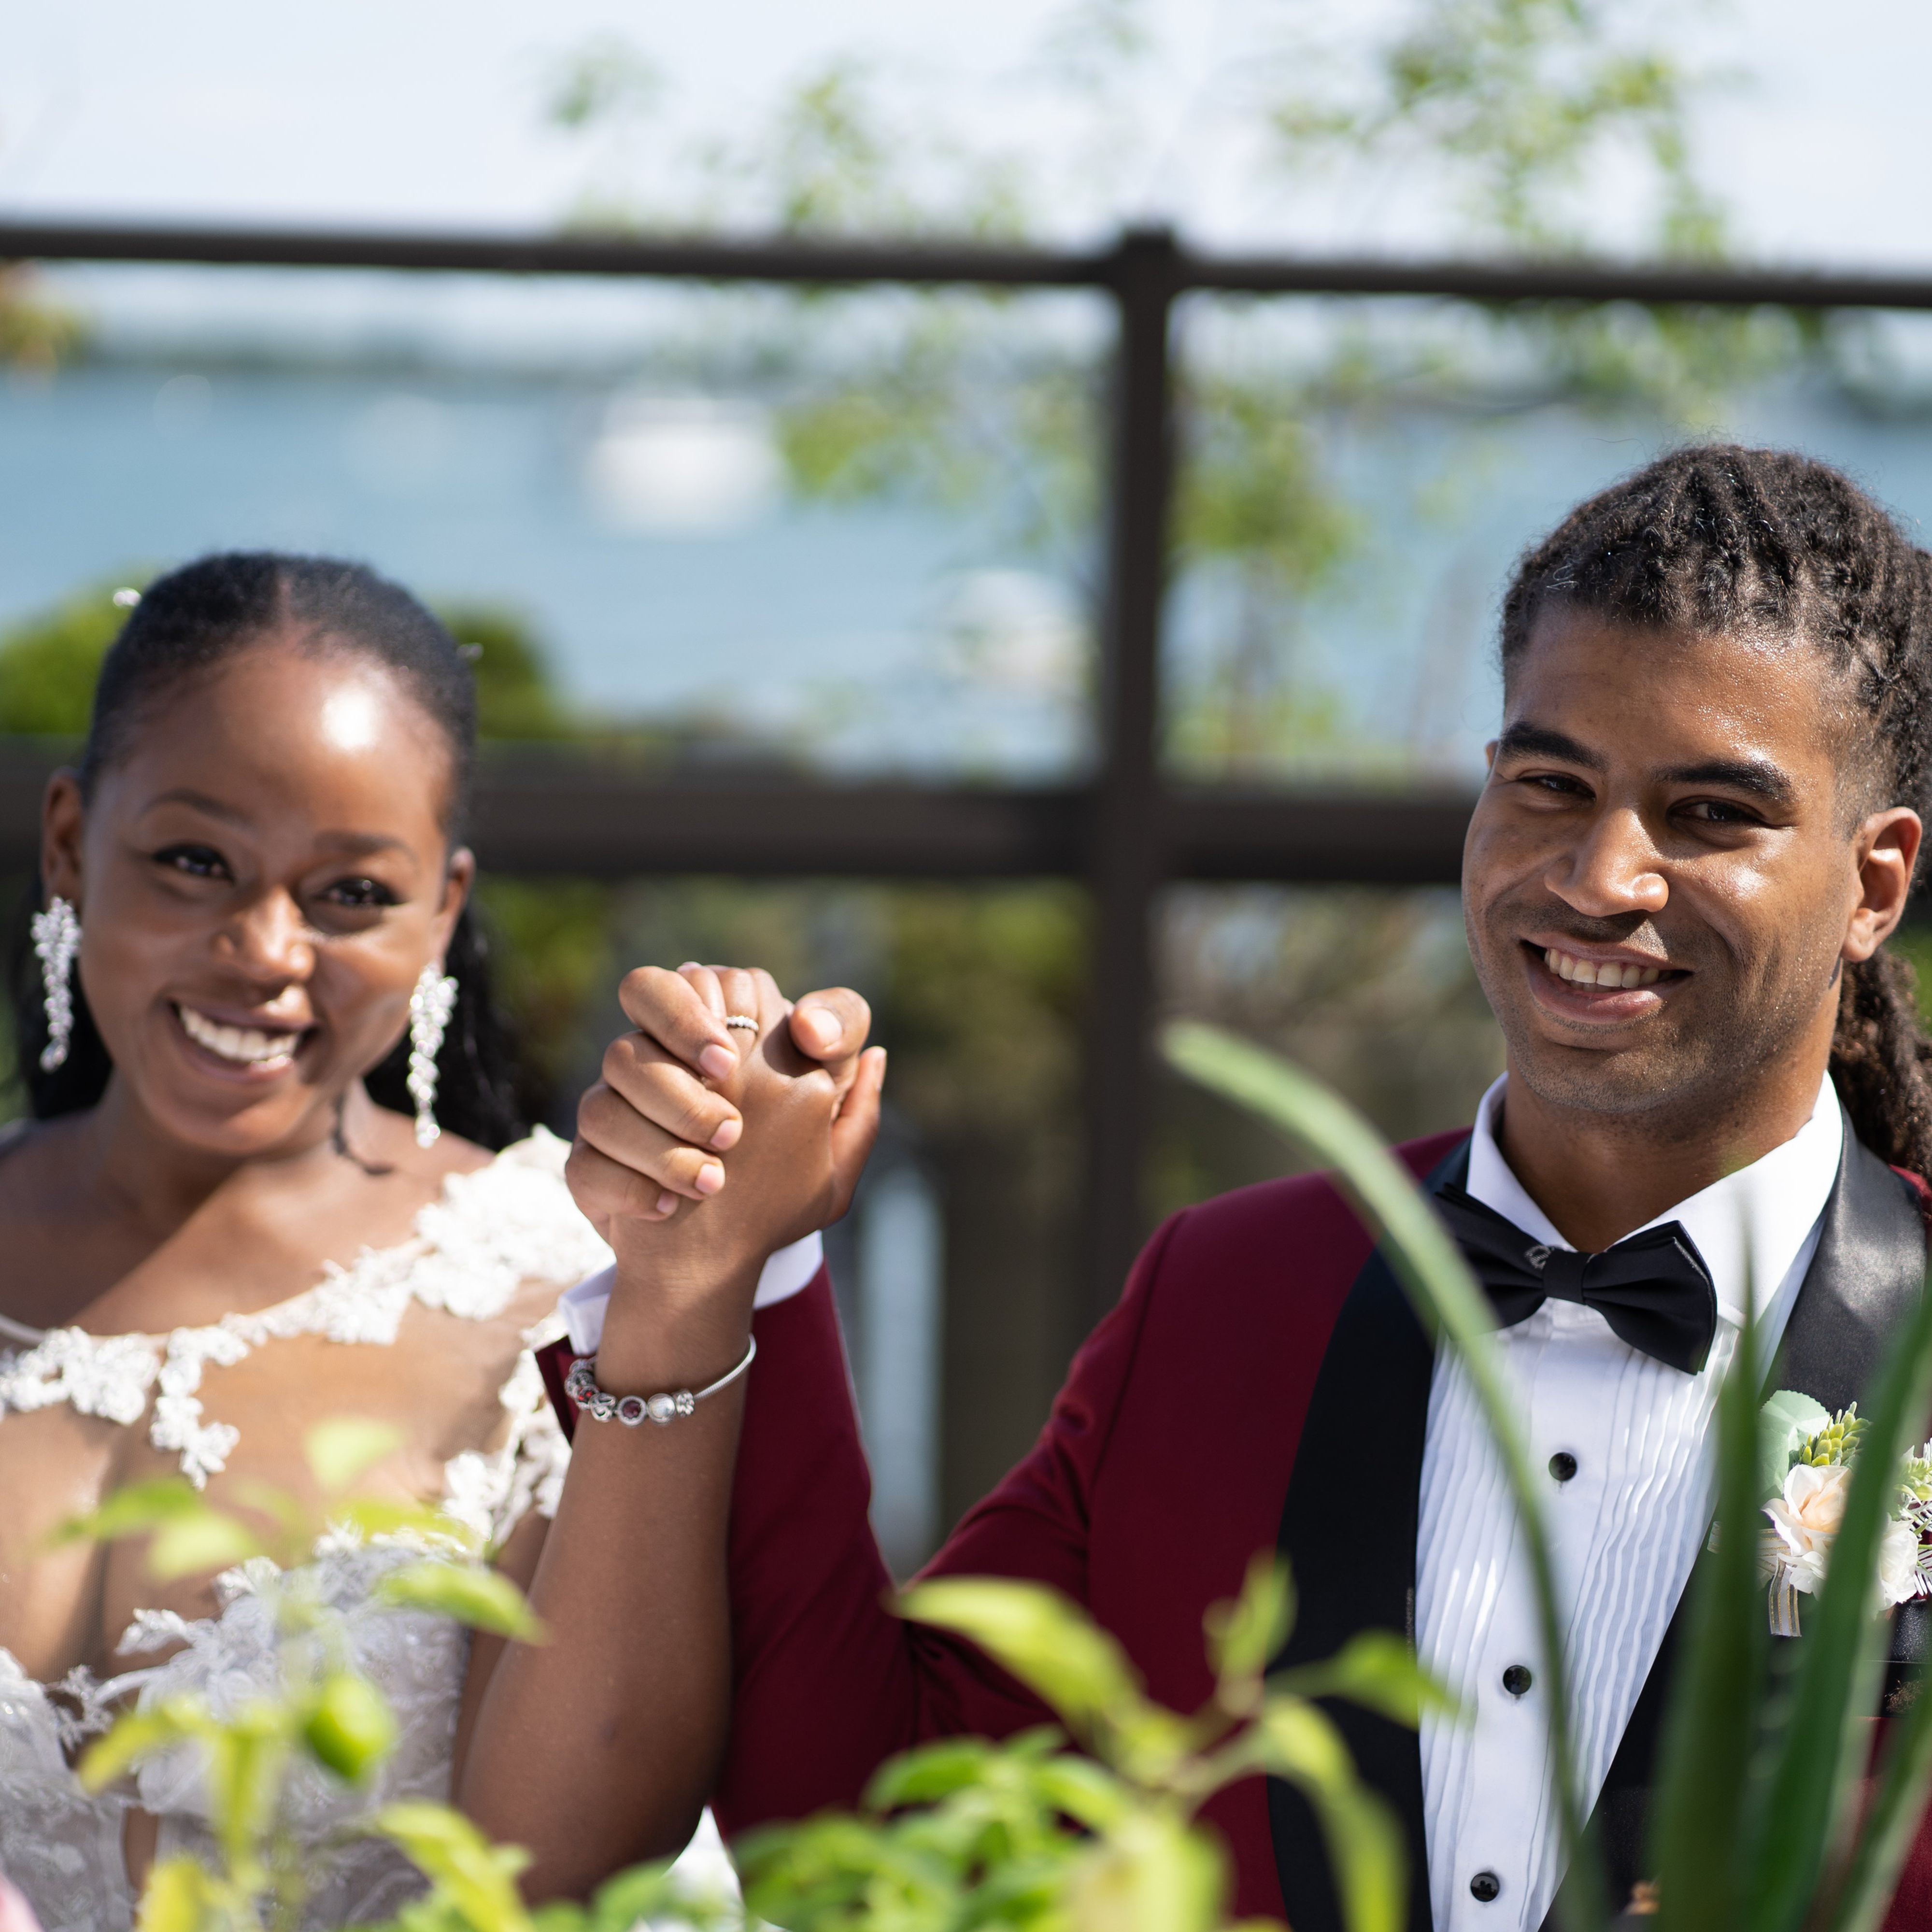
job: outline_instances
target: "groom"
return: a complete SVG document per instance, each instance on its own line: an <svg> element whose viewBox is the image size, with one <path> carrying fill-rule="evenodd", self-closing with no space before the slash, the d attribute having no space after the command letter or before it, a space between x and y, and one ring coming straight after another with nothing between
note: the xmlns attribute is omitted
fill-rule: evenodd
<svg viewBox="0 0 1932 1932"><path fill-rule="evenodd" d="M1472 1129L1402 1149L1493 1297L1502 1354L1552 1523L1582 1768L1621 1904L1636 1878L1679 1600L1711 1520L1711 1436L1718 1382L1736 1352L1750 1274L1780 1384L1838 1408L1860 1396L1924 1276L1929 1105L1907 985L1879 949L1905 908L1932 777L1932 628L1924 558L1842 476L1796 456L1714 448L1676 454L1580 508L1520 567L1504 608L1504 716L1465 850L1468 943L1508 1052ZM864 1151L881 1070L850 997L817 996L790 1016L749 975L634 974L624 997L640 1032L614 1046L582 1114L572 1183L618 1251L613 1293L579 1297L576 1340L613 1395L705 1386L758 1345L754 1369L662 1430L586 1420L534 1591L556 1640L506 1658L484 1699L462 1797L481 1819L534 1848L536 1892L581 1890L619 1863L675 1843L708 1794L728 1830L853 1800L880 1760L924 1737L1017 1730L1043 1713L970 1648L892 1618L827 1281L790 1241L839 1204ZM1467 1721L1408 1730L1336 1706L1359 1767L1401 1817L1410 1845L1412 1927L1536 1932L1562 1876L1548 1795L1544 1690L1524 1552L1465 1379L1432 1346L1334 1186L1313 1175L1242 1191L1177 1215L1148 1244L1117 1306L1081 1352L1034 1451L959 1525L933 1570L1042 1579L1084 1604L1120 1639L1160 1701L1191 1710L1209 1694L1201 1619L1264 1546L1288 1556L1301 1600L1287 1662L1325 1658L1364 1628L1399 1630L1461 1696ZM1323 1932L1340 1924L1323 1844L1309 1809L1287 1786L1251 1780L1208 1808L1233 1853L1239 1910ZM1888 1924L1927 1923L1932 1873L1922 1840Z"/></svg>

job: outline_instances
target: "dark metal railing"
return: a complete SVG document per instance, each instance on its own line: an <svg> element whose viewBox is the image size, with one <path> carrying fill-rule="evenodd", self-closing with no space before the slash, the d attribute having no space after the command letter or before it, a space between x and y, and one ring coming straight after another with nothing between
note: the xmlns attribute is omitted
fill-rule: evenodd
<svg viewBox="0 0 1932 1932"><path fill-rule="evenodd" d="M487 761L479 793L476 841L484 862L508 871L613 877L650 872L962 878L1061 874L1086 881L1094 902L1087 1057L1084 1275L1066 1326L1076 1334L1113 1301L1141 1233L1140 1172L1149 1112L1148 1028L1154 992L1150 922L1155 893L1174 878L1449 884L1457 880L1467 797L1188 790L1165 782L1158 765L1159 664L1175 452L1170 323L1174 302L1189 292L1448 298L1488 304L1626 302L1736 308L1932 309L1932 278L1689 266L1216 257L1194 253L1164 231L1130 232L1113 246L1084 252L923 242L340 232L0 222L0 260L161 262L792 284L1091 288L1111 297L1117 314L1095 773L1084 784L1051 789L813 784L796 780L646 781L620 765L507 751ZM0 746L0 860L17 865L34 850L45 750Z"/></svg>

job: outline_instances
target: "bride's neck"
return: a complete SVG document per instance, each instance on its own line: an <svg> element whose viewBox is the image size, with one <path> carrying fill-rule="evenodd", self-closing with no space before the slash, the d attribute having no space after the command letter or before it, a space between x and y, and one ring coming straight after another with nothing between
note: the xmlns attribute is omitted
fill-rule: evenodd
<svg viewBox="0 0 1932 1932"><path fill-rule="evenodd" d="M219 1190L298 1184L338 1160L338 1136L351 1142L374 1108L358 1081L338 1102L321 1106L298 1132L269 1149L242 1156L188 1144L164 1131L118 1078L112 1080L89 1118L79 1154L103 1198L130 1220L163 1240L181 1226Z"/></svg>

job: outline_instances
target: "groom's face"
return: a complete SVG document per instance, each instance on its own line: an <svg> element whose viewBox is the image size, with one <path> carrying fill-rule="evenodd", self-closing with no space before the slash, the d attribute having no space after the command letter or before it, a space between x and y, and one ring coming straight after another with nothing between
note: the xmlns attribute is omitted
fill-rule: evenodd
<svg viewBox="0 0 1932 1932"><path fill-rule="evenodd" d="M1839 961L1876 946L1866 942L1865 860L1872 842L1918 836L1911 814L1878 811L1860 789L1870 754L1846 687L1822 652L1792 641L1631 629L1562 610L1546 616L1509 671L1504 724L1466 845L1463 899L1478 972L1508 1043L1511 1072L1552 1106L1620 1115L1694 1108L1714 1128L1779 1064L1824 1064L1835 1016Z"/></svg>

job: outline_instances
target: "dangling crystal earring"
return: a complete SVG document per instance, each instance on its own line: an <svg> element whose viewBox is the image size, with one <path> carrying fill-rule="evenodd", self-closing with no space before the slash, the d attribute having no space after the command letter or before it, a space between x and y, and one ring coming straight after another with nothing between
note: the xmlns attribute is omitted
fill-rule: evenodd
<svg viewBox="0 0 1932 1932"><path fill-rule="evenodd" d="M436 1060L456 1000L459 983L454 977L444 974L437 963L426 964L412 993L410 1004L410 1050L406 1086L416 1106L415 1136L418 1147L428 1148L439 1138L441 1130L433 1112L438 1080Z"/></svg>
<svg viewBox="0 0 1932 1932"><path fill-rule="evenodd" d="M62 1065L68 1055L74 1018L71 970L80 947L82 928L73 904L63 897L52 896L46 909L32 916L30 928L33 949L41 964L48 1039L38 1060L42 1071L51 1072Z"/></svg>

